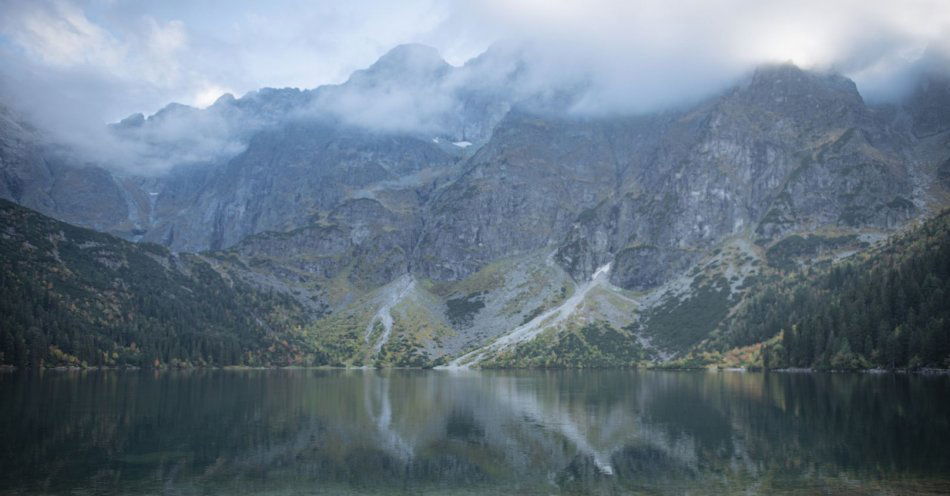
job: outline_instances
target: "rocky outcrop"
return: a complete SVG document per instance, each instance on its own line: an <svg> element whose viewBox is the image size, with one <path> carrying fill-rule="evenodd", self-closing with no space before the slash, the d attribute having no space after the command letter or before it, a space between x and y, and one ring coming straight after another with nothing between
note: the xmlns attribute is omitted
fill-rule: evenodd
<svg viewBox="0 0 950 496"><path fill-rule="evenodd" d="M499 126L490 141L472 157L462 175L431 202L427 210L425 227L416 256L419 272L440 281L464 278L492 260L504 256L532 251L545 246L554 247L579 212L596 204L611 190L615 174L615 165L596 128L581 128L513 111Z"/></svg>
<svg viewBox="0 0 950 496"><path fill-rule="evenodd" d="M249 235L266 231L283 231L305 226L313 219L327 213L356 192L382 182L393 181L425 170L437 174L455 163L454 157L440 150L435 144L409 136L387 135L321 123L292 123L277 129L256 134L245 151L218 169L205 173L186 171L164 185L157 198L158 219L145 238L180 250L187 251L228 248Z"/></svg>
<svg viewBox="0 0 950 496"><path fill-rule="evenodd" d="M918 82L917 86L908 99L905 106L912 119L912 128L915 136L922 138L950 131L950 84L946 84L949 77L938 73L929 73L922 76Z"/></svg>
<svg viewBox="0 0 950 496"><path fill-rule="evenodd" d="M227 95L204 111L174 104L150 117L134 116L111 127L117 137L136 143L164 144L168 157L193 157L159 176L128 176L105 167L76 163L6 112L0 122L0 195L77 224L186 251L234 249L245 257L268 258L272 264L287 264L289 273L326 279L345 277L359 287L383 285L407 272L436 281L459 281L504 257L547 253L577 281L587 281L597 268L611 262L610 282L622 288L644 290L663 284L729 238L743 237L765 246L793 232L823 230L894 229L945 197L948 158L945 121L946 80L929 78L903 107L869 107L852 82L841 76L808 72L789 65L762 67L729 90L687 108L640 116L578 117L569 111L572 92L555 89L551 98L523 92L524 65L491 51L461 67L448 66L431 48L404 45L342 84L309 90L263 90L238 98ZM220 153L203 153L198 143L216 143ZM195 136L174 135L187 123Z"/></svg>
<svg viewBox="0 0 950 496"><path fill-rule="evenodd" d="M302 278L299 282L310 280L329 280L343 276L353 285L366 291L384 285L410 270L409 254L418 231L417 218L390 211L379 202L371 199L359 199L344 202L327 216L307 226L286 232L269 232L247 237L229 251L240 255L252 266L263 261L283 271L292 271Z"/></svg>
<svg viewBox="0 0 950 496"><path fill-rule="evenodd" d="M23 118L0 104L0 198L4 198L65 221L126 237L133 237L138 227L133 220L138 217L140 206L136 200L130 198L137 188L134 184L128 183L104 168L80 162L69 155L69 150L49 143L43 133L29 125Z"/></svg>
<svg viewBox="0 0 950 496"><path fill-rule="evenodd" d="M914 168L913 141L908 132L887 119L888 115L866 106L852 83L840 77L811 74L790 66L761 68L743 85L690 111L659 118L652 124L664 130L653 136L631 133L628 126L615 126L607 143L637 143L637 149L647 152L648 161L624 168L616 180L617 192L596 208L577 216L558 250L558 261L578 279L583 279L607 259L617 257L611 281L625 288L642 289L656 286L687 266L692 261L730 236L749 236L764 244L789 232L831 228L894 228L916 215L915 188L923 171ZM614 156L631 156L617 149Z"/></svg>

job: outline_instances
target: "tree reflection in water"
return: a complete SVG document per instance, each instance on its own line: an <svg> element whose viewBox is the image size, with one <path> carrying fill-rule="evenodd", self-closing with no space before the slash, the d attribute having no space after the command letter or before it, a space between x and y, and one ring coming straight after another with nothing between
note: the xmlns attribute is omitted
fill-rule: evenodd
<svg viewBox="0 0 950 496"><path fill-rule="evenodd" d="M40 377L0 374L0 494L321 494L457 493L464 494L619 494L644 492L654 494L771 492L873 494L892 491L950 493L950 424L950 377L888 374L762 374L722 372L586 371L520 371L516 372L328 370L201 370L182 372L49 372Z"/></svg>

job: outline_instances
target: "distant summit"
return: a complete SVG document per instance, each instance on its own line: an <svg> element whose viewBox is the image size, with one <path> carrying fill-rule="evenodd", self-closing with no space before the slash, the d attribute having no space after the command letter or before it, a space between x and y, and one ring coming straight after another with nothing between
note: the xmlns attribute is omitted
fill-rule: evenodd
<svg viewBox="0 0 950 496"><path fill-rule="evenodd" d="M368 68L354 72L345 84L352 85L392 84L402 82L409 83L428 82L433 81L447 74L453 68L441 56L435 48L419 44L404 44L394 48L382 56Z"/></svg>

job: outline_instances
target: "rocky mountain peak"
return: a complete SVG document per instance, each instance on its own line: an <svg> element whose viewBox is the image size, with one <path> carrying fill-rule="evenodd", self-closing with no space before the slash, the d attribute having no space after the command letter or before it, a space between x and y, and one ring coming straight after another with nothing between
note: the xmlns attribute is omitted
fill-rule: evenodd
<svg viewBox="0 0 950 496"><path fill-rule="evenodd" d="M419 44L404 44L394 48L382 56L367 69L354 72L347 84L359 84L404 81L424 81L438 79L452 69L451 65L444 61L438 51L434 48Z"/></svg>
<svg viewBox="0 0 950 496"><path fill-rule="evenodd" d="M838 114L854 112L864 107L864 102L854 82L839 74L804 70L791 63L760 66L740 89L740 96L752 104L795 117L809 118L815 116L815 110Z"/></svg>
<svg viewBox="0 0 950 496"><path fill-rule="evenodd" d="M841 75L806 71L789 63L758 68L739 86L693 106L649 115L578 116L568 112L571 90L548 82L540 93L529 63L516 51L493 50L457 69L446 63L432 47L403 44L342 84L309 90L264 88L237 99L226 94L205 110L172 103L151 117L136 114L115 125L118 136L176 167L153 177L122 176L51 155L0 105L0 195L74 223L183 251L229 250L203 256L219 269L229 266L249 284L281 293L327 316L325 332L356 329L355 342L367 342L379 314L392 321L393 336L450 329L444 342L429 348L442 356L486 342L512 329L540 331L548 319L609 318L619 326L629 325L634 312L697 295L704 307L727 309L773 254L857 248L907 224L940 199L929 186L950 185L946 137L932 133L950 130L950 87L946 79L928 78L893 119L864 103L854 83ZM718 319L703 317L710 324L693 337L707 336Z"/></svg>
<svg viewBox="0 0 950 496"><path fill-rule="evenodd" d="M123 119L113 126L120 128L135 128L140 127L144 124L146 120L144 114L140 113L135 113Z"/></svg>
<svg viewBox="0 0 950 496"><path fill-rule="evenodd" d="M440 67L448 65L443 59L437 49L426 45L412 43L399 45L390 50L379 58L370 68L406 68L410 69L414 67Z"/></svg>
<svg viewBox="0 0 950 496"><path fill-rule="evenodd" d="M183 118L189 117L201 112L201 110L184 104L174 102L167 105L154 114L148 117L146 120L151 121L159 121Z"/></svg>
<svg viewBox="0 0 950 496"><path fill-rule="evenodd" d="M214 102L212 106L220 106L229 105L233 104L236 100L233 94L229 93L224 93Z"/></svg>

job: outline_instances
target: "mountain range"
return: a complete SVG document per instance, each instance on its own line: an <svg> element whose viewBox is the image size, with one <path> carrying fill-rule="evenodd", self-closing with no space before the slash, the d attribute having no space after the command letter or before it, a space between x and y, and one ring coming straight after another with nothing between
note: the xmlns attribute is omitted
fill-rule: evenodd
<svg viewBox="0 0 950 496"><path fill-rule="evenodd" d="M226 94L205 110L173 103L151 116L136 114L106 128L102 145L115 153L92 155L57 141L6 106L0 109L0 196L35 212L4 203L6 291L22 294L27 279L48 280L28 293L78 320L96 342L61 338L43 326L10 323L3 361L62 363L378 365L433 366L605 366L667 363L767 341L786 329L757 330L753 339L734 339L761 293L785 281L870 256L950 204L950 78L924 73L901 103L867 104L851 79L783 64L758 67L731 87L682 106L641 114L581 111L585 83L545 87L524 60L502 49L491 50L460 67L448 65L432 48L404 44L342 83L309 90L263 89L238 98ZM187 294L213 294L214 307L155 313L141 298L176 294L184 306ZM71 260L56 253L59 242L73 246ZM72 309L79 300L99 309L95 314ZM65 227L44 216L115 237ZM939 366L943 355L918 363ZM108 281L89 282L102 274L108 265ZM98 255L89 243L112 251Z"/></svg>

